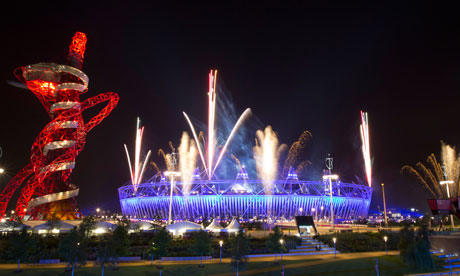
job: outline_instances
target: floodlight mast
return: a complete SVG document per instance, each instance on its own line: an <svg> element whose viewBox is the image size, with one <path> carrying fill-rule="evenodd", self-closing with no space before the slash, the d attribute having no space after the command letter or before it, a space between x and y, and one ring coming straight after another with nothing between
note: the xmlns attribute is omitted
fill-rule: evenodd
<svg viewBox="0 0 460 276"><path fill-rule="evenodd" d="M447 197L450 198L449 184L454 184L454 181L450 180L443 180L445 181L440 181L440 185L446 185ZM452 228L456 227L455 226L453 218L453 216L454 215L450 214L450 219Z"/></svg>
<svg viewBox="0 0 460 276"><path fill-rule="evenodd" d="M329 154L327 158L326 159L326 166L328 170L328 174L323 175L323 180L328 180L329 184L330 200L330 220L332 229L333 231L335 226L334 221L333 203L333 199L332 180L338 181L339 176L335 174L332 174L333 164L333 159Z"/></svg>
<svg viewBox="0 0 460 276"><path fill-rule="evenodd" d="M165 176L169 176L171 180L170 197L169 211L168 220L168 225L171 224L172 206L172 199L174 187L174 183L175 177L179 177L181 174L180 172L172 171L167 171L163 174L165 174Z"/></svg>

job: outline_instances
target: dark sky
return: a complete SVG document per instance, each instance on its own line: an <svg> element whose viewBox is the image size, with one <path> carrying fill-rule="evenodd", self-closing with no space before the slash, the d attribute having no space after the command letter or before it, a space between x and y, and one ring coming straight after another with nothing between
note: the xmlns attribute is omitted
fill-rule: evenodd
<svg viewBox="0 0 460 276"><path fill-rule="evenodd" d="M359 132L359 110L369 111L371 148L374 159L374 194L372 208L382 204L380 183L385 182L389 206L426 208L426 191L409 177L399 174L403 164L414 164L433 152L439 155L441 139L452 145L459 145L460 133L457 123L460 85L460 25L457 9L453 6L416 2L391 4L361 3L317 4L324 1L266 2L232 1L232 5L179 5L166 7L154 2L147 5L113 1L108 4L79 5L76 1L71 5L27 6L23 3L16 8L4 9L0 18L2 25L1 62L0 145L5 151L0 163L7 169L8 175L0 177L0 187L5 186L9 178L27 164L33 140L49 120L48 115L31 92L8 85L6 80L14 80L13 71L17 67L44 61L63 62L74 32L81 31L87 33L88 41L83 70L90 76L90 89L82 99L112 90L120 95L120 102L114 112L88 135L86 147L77 159L77 166L72 175L72 182L80 187L79 204L83 210L95 207L119 209L117 188L130 179L122 144L133 144L136 117L141 116L145 129L145 146L156 152L160 148L166 148L169 139L178 144L182 130L189 130L181 113L184 109L195 118L206 122L207 76L209 69L216 68L232 94L238 114L249 106L263 125L271 125L283 143L291 144L306 129L314 134L304 156L314 162L309 174L320 175L326 153L333 153L336 172L349 182L357 175L364 178Z"/></svg>

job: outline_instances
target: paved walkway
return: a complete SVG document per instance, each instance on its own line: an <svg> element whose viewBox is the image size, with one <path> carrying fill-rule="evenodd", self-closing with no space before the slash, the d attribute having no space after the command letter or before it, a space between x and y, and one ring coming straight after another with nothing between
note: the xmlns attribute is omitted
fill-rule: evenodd
<svg viewBox="0 0 460 276"><path fill-rule="evenodd" d="M345 260L361 258L378 257L384 256L387 253L383 251L384 252L373 252L351 253L343 253L337 254L337 257L335 259L333 254L323 255L301 256L290 256L286 258L283 258L283 260L303 260L314 259L315 261L302 262L291 264L285 264L284 269L304 267L316 265ZM250 275L274 271L281 271L281 266L278 267L271 267L256 269L248 270L239 272L239 275ZM213 274L213 276L233 276L236 274L234 273ZM400 251L389 251L387 255L398 255ZM262 260L266 258L257 258L257 261L271 261L275 258L269 258L266 260Z"/></svg>
<svg viewBox="0 0 460 276"><path fill-rule="evenodd" d="M283 260L306 260L306 262L302 262L291 264L286 264L284 269L315 265L351 259L374 257L384 256L386 252L373 252L351 253L339 253L335 259L333 254L317 255L286 256L283 256ZM29 264L21 264L21 268L25 269L30 268L65 268L68 263L52 264ZM253 274L280 270L280 267L267 267L267 268L242 271L238 274L245 275L249 275ZM181 264L200 264L199 259L194 261L168 261L162 262L162 266L176 265ZM138 261L136 262L125 262L119 263L119 266L148 266L152 263L149 261ZM260 257L256 258L250 258L248 262L272 262L276 259L273 257ZM9 264L0 264L0 269L17 269L17 263L11 263ZM216 264L220 262L219 258L202 262L204 264ZM88 261L85 267L92 267L101 266L93 261ZM232 259L228 258L223 258L221 263L230 263ZM388 255L395 255L399 254L399 251L389 251ZM225 273L223 274L216 274L215 276L233 275L236 273ZM158 261L154 261L154 265L158 265ZM280 260L280 256L278 255L277 259Z"/></svg>

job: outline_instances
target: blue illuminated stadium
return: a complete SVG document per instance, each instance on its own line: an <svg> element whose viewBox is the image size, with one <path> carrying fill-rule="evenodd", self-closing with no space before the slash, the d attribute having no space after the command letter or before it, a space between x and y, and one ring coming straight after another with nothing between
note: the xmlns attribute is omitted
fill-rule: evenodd
<svg viewBox="0 0 460 276"><path fill-rule="evenodd" d="M329 181L300 181L294 172L290 172L286 179L273 181L271 186L261 180L249 180L244 168L238 174L235 180L203 180L196 174L191 184L188 195L183 194L183 182L176 182L172 197L172 220L199 220L205 218L231 219L233 217L239 217L244 220L259 218L269 218L276 221L293 219L297 215L311 215L319 219L327 220L330 215L330 202ZM156 176L145 183L137 185L136 190L132 184L123 186L118 189L122 211L124 215L138 218L157 219L168 219L171 183L163 177ZM366 185L346 183L337 180L332 182L332 197L334 217L337 220L349 219L367 216L372 194L372 189ZM272 187L270 192L267 187Z"/></svg>

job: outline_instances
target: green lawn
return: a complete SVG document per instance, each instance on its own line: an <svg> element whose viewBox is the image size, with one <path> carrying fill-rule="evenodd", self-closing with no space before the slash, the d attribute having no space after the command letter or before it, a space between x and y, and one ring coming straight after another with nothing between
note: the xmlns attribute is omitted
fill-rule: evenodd
<svg viewBox="0 0 460 276"><path fill-rule="evenodd" d="M355 276L366 275L376 275L375 270L375 258L363 258L359 259L347 260L330 263L295 268L285 268L285 275L351 275ZM200 268L195 264L186 264L182 265L163 266L163 276L177 276L184 275L188 276L209 275L221 273L236 272L236 268L228 264L207 264L204 268ZM379 258L379 270L381 276L388 275L401 275L409 273L416 273L404 267L398 256L385 256ZM153 275L159 275L159 271L156 267L144 266L135 266L131 267L121 267L116 271L106 266L105 275L121 276L128 275L142 276ZM71 272L64 272L63 268L57 269L30 269L24 268L20 274L13 273L13 270L0 270L0 275L42 276L49 275L71 275ZM250 275L275 275L279 276L281 271L281 266L270 262L253 262L241 267L239 271L275 267L279 270L269 272ZM101 267L89 267L76 269L75 275L101 275ZM306 262L317 261L315 260L301 260L297 261L286 261L284 265Z"/></svg>

